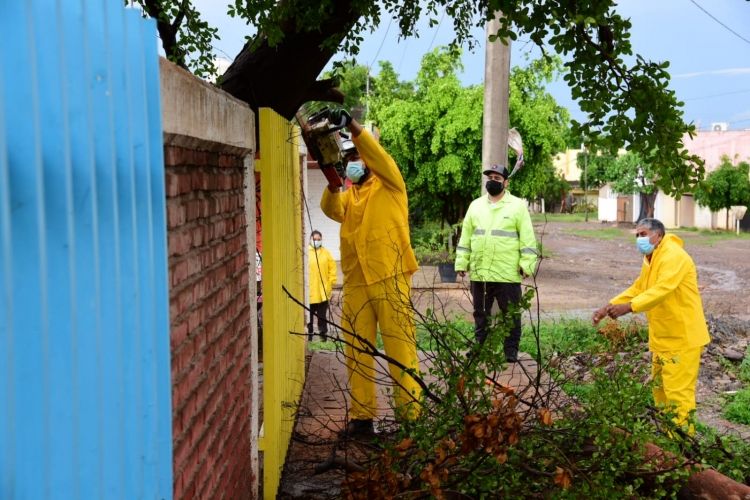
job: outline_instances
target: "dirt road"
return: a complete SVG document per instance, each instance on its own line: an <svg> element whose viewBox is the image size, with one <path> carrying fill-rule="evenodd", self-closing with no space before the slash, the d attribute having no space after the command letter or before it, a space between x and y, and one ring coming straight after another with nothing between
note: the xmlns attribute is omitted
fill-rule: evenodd
<svg viewBox="0 0 750 500"><path fill-rule="evenodd" d="M550 313L588 311L601 306L630 285L640 272L642 258L635 246L634 228L597 222L584 223L565 223L535 224L538 236L552 255L542 261L537 278L542 312ZM745 319L750 318L750 238L725 238L688 231L673 231L683 240L685 248L692 257L698 269L699 283L706 311L718 315L730 314Z"/></svg>
<svg viewBox="0 0 750 500"><path fill-rule="evenodd" d="M536 278L541 319L576 316L589 317L594 310L631 285L640 272L642 257L635 247L634 227L619 227L615 224L592 222L534 224L538 239L542 241L546 257L542 260ZM746 236L740 238L703 234L693 231L674 231L684 242L685 247L696 263L705 311L718 316L729 315L750 320L750 237ZM414 302L418 310L423 313L428 309L441 310L451 314L462 314L471 320L471 297L468 291L468 277L461 283L451 285L441 284L435 267L423 266L413 278ZM340 288L332 298L335 321L339 322ZM523 283L534 284L530 278Z"/></svg>

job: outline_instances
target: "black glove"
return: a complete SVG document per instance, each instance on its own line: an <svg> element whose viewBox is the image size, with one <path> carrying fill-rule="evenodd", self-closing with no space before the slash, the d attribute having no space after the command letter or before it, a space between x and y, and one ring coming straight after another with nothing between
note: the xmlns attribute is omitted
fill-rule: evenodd
<svg viewBox="0 0 750 500"><path fill-rule="evenodd" d="M329 116L329 122L335 126L349 126L352 121L352 118L348 111L343 108L335 108L330 111Z"/></svg>

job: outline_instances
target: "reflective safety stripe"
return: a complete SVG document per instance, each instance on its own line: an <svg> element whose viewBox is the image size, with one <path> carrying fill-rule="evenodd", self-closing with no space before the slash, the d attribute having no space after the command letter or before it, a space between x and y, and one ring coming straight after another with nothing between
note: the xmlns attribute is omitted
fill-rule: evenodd
<svg viewBox="0 0 750 500"><path fill-rule="evenodd" d="M475 229L473 232L473 234L478 235L483 235L487 232L486 231L485 229Z"/></svg>
<svg viewBox="0 0 750 500"><path fill-rule="evenodd" d="M524 248L520 250L521 255L522 254L526 253L527 254L538 254L537 250L532 248Z"/></svg>
<svg viewBox="0 0 750 500"><path fill-rule="evenodd" d="M456 249L456 251L462 251L471 252L471 249L469 248L464 247L460 246L457 246Z"/></svg>
<svg viewBox="0 0 750 500"><path fill-rule="evenodd" d="M491 233L492 236L496 236L509 237L519 238L519 234L517 232L498 230L492 230Z"/></svg>

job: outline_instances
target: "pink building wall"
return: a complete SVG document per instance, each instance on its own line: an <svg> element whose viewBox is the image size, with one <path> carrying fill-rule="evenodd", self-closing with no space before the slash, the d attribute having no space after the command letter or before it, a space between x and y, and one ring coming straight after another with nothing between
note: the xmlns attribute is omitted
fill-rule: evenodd
<svg viewBox="0 0 750 500"><path fill-rule="evenodd" d="M687 136L683 139L685 147L691 154L695 154L703 158L706 162L706 172L710 173L719 166L722 156L729 156L735 164L739 161L750 161L750 130L742 130L738 131L704 131L700 132L692 139Z"/></svg>

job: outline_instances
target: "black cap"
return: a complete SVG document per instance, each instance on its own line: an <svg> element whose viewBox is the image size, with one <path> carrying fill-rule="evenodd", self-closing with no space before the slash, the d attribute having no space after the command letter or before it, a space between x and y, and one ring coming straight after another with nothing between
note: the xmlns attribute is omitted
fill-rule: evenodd
<svg viewBox="0 0 750 500"><path fill-rule="evenodd" d="M501 175L507 180L509 175L507 168L503 165L496 164L491 167L483 172L484 175L488 175L492 173L500 174Z"/></svg>

